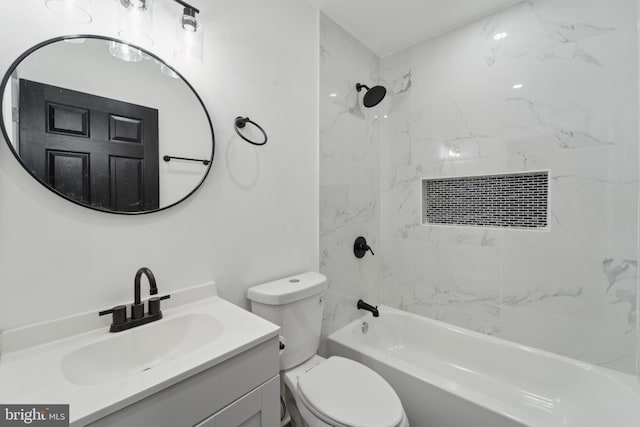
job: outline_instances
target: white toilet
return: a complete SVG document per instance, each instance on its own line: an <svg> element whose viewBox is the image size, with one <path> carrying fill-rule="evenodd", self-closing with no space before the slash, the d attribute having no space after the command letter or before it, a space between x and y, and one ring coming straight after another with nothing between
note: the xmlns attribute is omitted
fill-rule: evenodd
<svg viewBox="0 0 640 427"><path fill-rule="evenodd" d="M322 358L316 354L320 339L324 297L327 286L326 277L318 273L311 272L267 283L250 288L248 294L253 312L281 327L281 342L284 346L280 353L280 366L285 385L293 396L298 410L308 427L409 427L408 422L399 397L387 382L373 370L357 362L340 357Z"/></svg>

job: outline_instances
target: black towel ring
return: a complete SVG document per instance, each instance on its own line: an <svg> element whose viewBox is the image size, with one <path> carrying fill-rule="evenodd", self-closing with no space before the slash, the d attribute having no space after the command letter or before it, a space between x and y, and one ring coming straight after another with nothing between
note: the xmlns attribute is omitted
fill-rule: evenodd
<svg viewBox="0 0 640 427"><path fill-rule="evenodd" d="M246 117L245 118L238 116L235 120L235 130L238 135L247 142L253 145L259 146L267 144L268 139L267 135L263 128L253 121ZM252 124L260 130L264 136L264 142L255 142L250 140L243 135L242 134L239 129L241 129L245 127L247 123Z"/></svg>

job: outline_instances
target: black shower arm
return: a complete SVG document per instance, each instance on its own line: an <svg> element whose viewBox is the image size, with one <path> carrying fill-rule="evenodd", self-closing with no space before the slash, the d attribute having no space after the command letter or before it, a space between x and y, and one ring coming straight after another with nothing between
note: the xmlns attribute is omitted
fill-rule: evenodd
<svg viewBox="0 0 640 427"><path fill-rule="evenodd" d="M358 83L357 82L356 87L357 91L360 92L363 88L368 91L371 89L368 86Z"/></svg>

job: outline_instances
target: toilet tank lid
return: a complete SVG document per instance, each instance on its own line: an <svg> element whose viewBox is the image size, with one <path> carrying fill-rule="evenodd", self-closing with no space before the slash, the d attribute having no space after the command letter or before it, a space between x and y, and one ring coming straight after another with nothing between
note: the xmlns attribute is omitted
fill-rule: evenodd
<svg viewBox="0 0 640 427"><path fill-rule="evenodd" d="M252 287L248 291L247 296L249 300L268 305L281 305L294 302L322 293L328 288L327 279L324 275L316 272L309 272L277 280Z"/></svg>

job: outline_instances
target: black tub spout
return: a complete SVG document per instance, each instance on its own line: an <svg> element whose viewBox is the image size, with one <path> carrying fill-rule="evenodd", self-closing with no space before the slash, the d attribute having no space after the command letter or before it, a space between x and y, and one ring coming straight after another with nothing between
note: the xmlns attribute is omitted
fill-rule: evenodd
<svg viewBox="0 0 640 427"><path fill-rule="evenodd" d="M357 309L362 310L370 311L373 315L373 317L379 317L379 312L378 308L371 305L367 303L362 300L359 300L357 304Z"/></svg>

